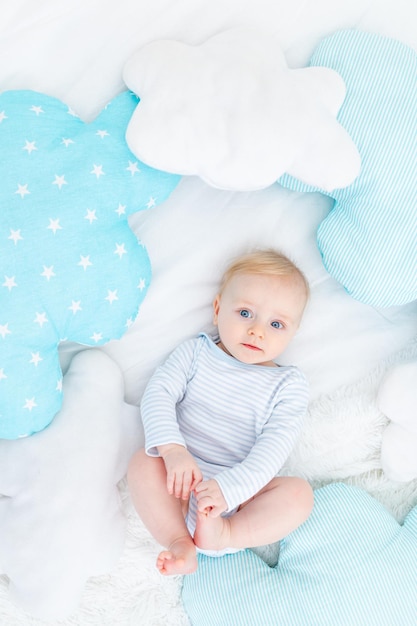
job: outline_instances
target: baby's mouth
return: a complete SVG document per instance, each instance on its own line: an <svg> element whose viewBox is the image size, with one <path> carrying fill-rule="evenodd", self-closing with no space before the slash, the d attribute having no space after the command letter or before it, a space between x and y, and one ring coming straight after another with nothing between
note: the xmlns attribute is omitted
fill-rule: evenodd
<svg viewBox="0 0 417 626"><path fill-rule="evenodd" d="M261 348L258 347L252 344L244 343L242 343L243 346L248 349L255 351L261 351Z"/></svg>

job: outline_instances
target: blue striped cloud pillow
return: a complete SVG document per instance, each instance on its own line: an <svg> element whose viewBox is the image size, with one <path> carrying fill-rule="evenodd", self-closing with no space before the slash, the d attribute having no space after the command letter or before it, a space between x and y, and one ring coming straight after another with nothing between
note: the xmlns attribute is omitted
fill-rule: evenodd
<svg viewBox="0 0 417 626"><path fill-rule="evenodd" d="M326 269L354 298L371 305L381 307L403 304L417 299L417 109L416 105L417 85L417 54L401 42L378 35L354 30L338 32L323 40L311 58L310 65L330 67L342 76L346 85L346 97L338 115L338 120L350 134L361 155L361 173L351 185L344 189L337 189L329 194L335 201L334 208L318 229L317 239ZM298 191L321 191L285 175L278 180L282 185Z"/></svg>
<svg viewBox="0 0 417 626"><path fill-rule="evenodd" d="M316 491L314 512L305 523L281 542L278 565L272 569L251 551L247 550L217 558L199 555L199 567L195 573L184 577L182 596L184 605L193 626L416 626L417 619L417 506L409 513L402 527L381 504L363 490L342 484L332 484Z"/></svg>

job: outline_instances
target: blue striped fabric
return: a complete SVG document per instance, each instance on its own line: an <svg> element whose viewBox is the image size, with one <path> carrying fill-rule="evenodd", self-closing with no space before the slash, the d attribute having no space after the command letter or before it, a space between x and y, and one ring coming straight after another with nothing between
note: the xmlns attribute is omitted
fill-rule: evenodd
<svg viewBox="0 0 417 626"><path fill-rule="evenodd" d="M335 199L335 206L318 230L317 240L326 269L355 298L370 305L384 307L406 303L417 299L417 91L417 57L414 51L402 43L379 35L352 30L338 32L322 41L311 59L311 65L333 68L342 76L346 85L346 97L338 115L338 120L351 136L361 154L361 174L348 188L335 190L328 195ZM285 175L277 182L296 191L321 191Z"/></svg>
<svg viewBox="0 0 417 626"><path fill-rule="evenodd" d="M417 626L417 506L412 510L401 527L381 504L363 490L342 484L334 484L315 491L315 508L307 522L282 541L278 565L272 569L250 550L218 558L199 555L199 566L197 572L184 578L182 594L183 603L193 626Z"/></svg>

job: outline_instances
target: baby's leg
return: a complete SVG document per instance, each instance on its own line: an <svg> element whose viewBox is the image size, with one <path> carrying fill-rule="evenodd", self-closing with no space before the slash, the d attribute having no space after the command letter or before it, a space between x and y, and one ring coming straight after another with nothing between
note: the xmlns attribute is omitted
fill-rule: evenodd
<svg viewBox="0 0 417 626"><path fill-rule="evenodd" d="M313 493L309 484L300 478L290 477L277 477L247 502L243 503L237 512L229 518L218 517L214 518L209 515L197 514L197 523L194 541L199 548L210 550L221 550L227 548L248 548L273 543L283 538L298 527L308 518L313 506Z"/></svg>
<svg viewBox="0 0 417 626"><path fill-rule="evenodd" d="M184 502L174 496L169 494L167 490L165 465L162 459L149 457L142 448L131 459L128 470L128 483L135 508L143 522L156 541L167 548L160 553L157 560L157 567L162 574L184 574L194 572L197 566L196 549L185 522L183 508Z"/></svg>

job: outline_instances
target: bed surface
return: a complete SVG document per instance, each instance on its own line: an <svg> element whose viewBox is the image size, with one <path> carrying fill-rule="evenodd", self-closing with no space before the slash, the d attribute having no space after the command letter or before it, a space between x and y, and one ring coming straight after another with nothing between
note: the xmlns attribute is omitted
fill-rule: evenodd
<svg viewBox="0 0 417 626"><path fill-rule="evenodd" d="M80 604L60 624L88 626L122 624L185 626L189 623L181 599L181 580L161 578L153 565L158 548L134 513L123 477L128 456L142 441L137 408L150 373L180 341L212 326L211 304L223 266L234 256L253 247L279 247L298 263L310 281L312 295L300 330L281 362L296 364L305 372L311 387L311 402L304 432L298 446L286 463L285 472L302 474L317 488L339 481L362 488L382 503L400 524L417 502L417 479L400 483L385 476L381 464L381 439L388 422L376 400L384 375L397 364L416 360L417 302L378 308L352 298L325 269L316 242L316 230L332 209L332 198L317 192L302 193L274 184L258 190L224 190L211 186L195 175L183 176L165 201L149 209L132 213L128 219L130 227L146 248L152 268L152 280L137 316L122 337L99 347L100 356L90 362L87 347L69 341L61 343L59 355L68 397L60 419L68 418L67 444L57 450L71 459L35 503L36 515L21 520L45 526L45 533L57 528L47 500L58 490L92 489L87 477L102 455L95 447L95 428L101 429L90 390L100 383L96 393L106 395L109 388L124 417L116 430L103 433L102 449L110 452L113 439L118 441L109 478L113 487L111 505L117 518L117 546L98 563L94 551L79 584ZM170 38L195 45L233 26L259 28L278 39L290 69L305 67L320 40L339 29L357 29L392 37L417 50L417 10L412 0L294 1L262 0L252 3L210 1L77 0L69 4L48 0L35 4L19 0L3 5L0 29L0 91L32 90L57 98L73 109L84 123L91 123L109 102L127 89L123 79L124 66L133 53L151 41ZM42 474L59 463L59 455L45 459L44 447L60 445L59 427L37 448L1 444L0 527L13 528L5 496L23 492L29 474L10 470L14 458L25 468L31 457ZM18 590L11 598L7 581L13 556L0 537L0 623L10 626L47 626L46 618L59 612L59 597L28 598L27 611L12 600L22 600ZM84 433L88 440L77 478L69 470L84 432L75 420L76 414L93 423ZM79 544L77 532L66 529L64 559ZM122 552L124 522L119 517L118 496L127 519L126 542ZM116 412L101 402L102 415L113 424ZM29 616L34 606L43 619ZM111 524L104 539L111 542Z"/></svg>

